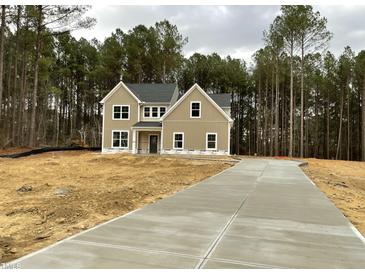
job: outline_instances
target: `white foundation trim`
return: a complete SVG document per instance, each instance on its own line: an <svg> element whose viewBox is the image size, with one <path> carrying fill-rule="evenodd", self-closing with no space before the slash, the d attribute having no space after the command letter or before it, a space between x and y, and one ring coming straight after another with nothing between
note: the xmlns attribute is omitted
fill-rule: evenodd
<svg viewBox="0 0 365 274"><path fill-rule="evenodd" d="M229 155L229 152L224 150L213 151L211 150L186 150L168 149L162 149L160 152L160 154L178 154L197 155Z"/></svg>
<svg viewBox="0 0 365 274"><path fill-rule="evenodd" d="M103 148L102 150L102 154L107 154L122 153L133 153L133 151L128 149L124 149L112 148Z"/></svg>

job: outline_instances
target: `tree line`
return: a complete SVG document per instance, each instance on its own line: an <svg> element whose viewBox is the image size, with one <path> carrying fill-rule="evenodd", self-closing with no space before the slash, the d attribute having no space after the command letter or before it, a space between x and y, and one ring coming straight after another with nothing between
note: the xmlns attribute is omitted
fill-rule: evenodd
<svg viewBox="0 0 365 274"><path fill-rule="evenodd" d="M1 5L0 45L0 147L17 146L69 145L76 142L93 146L99 146L101 141L101 106L99 102L120 80L121 74L125 82L174 82L183 59L182 48L188 40L178 32L177 27L166 21L158 22L150 28L140 25L125 33L118 28L102 42L97 40L75 39L71 34L73 30L92 27L95 23L95 19L84 16L89 6L9 6Z"/></svg>
<svg viewBox="0 0 365 274"><path fill-rule="evenodd" d="M95 19L86 17L87 6L3 6L1 8L0 43L0 147L15 146L69 145L75 142L98 147L101 141L101 106L99 102L122 78L124 82L147 83L177 82L182 93L196 83L210 93L230 93L232 101L231 111L234 122L232 130L231 153L242 154L272 156L286 155L298 157L312 157L354 160L365 159L365 85L365 50L355 54L348 46L338 58L326 49L333 34L327 30L327 20L309 6L283 6L280 13L263 34L265 46L253 55L253 65L248 66L243 60L220 56L215 53L207 55L196 53L189 57L183 57L183 48L189 40L181 34L176 26L165 20L148 27L141 24L126 32L117 29L103 41L76 39L71 35L72 30L93 27Z"/></svg>
<svg viewBox="0 0 365 274"><path fill-rule="evenodd" d="M359 160L365 160L365 50L356 54L348 45L338 58L326 48L333 34L327 30L327 19L321 16L319 12L314 11L312 6L282 6L280 15L275 18L273 22L264 33L265 47L257 51L254 57L255 63L252 76L255 82L254 105L252 110L255 114L254 119L250 120L251 126L254 130L246 133L251 135L251 145L244 146L243 151L248 147L253 147L256 154L261 155L284 155L300 157L312 157L332 159Z"/></svg>

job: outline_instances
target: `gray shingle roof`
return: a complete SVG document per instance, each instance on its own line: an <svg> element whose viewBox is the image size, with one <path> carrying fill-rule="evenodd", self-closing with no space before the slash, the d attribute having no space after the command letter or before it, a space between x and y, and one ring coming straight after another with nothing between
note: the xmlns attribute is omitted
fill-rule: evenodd
<svg viewBox="0 0 365 274"><path fill-rule="evenodd" d="M228 93L221 93L219 94L208 94L215 102L218 105L223 108L226 107L231 107L231 95Z"/></svg>
<svg viewBox="0 0 365 274"><path fill-rule="evenodd" d="M176 84L165 84L155 83L149 84L151 83L134 84L126 83L126 85L141 101L148 102L164 102L168 103L170 102L174 92L176 88Z"/></svg>
<svg viewBox="0 0 365 274"><path fill-rule="evenodd" d="M222 108L229 107L231 107L231 95L228 93L222 93L218 94L208 94L208 96L212 98L216 104ZM183 95L184 94L180 94L178 99L180 99Z"/></svg>
<svg viewBox="0 0 365 274"><path fill-rule="evenodd" d="M131 127L143 127L141 128L146 127L162 127L162 126L161 122L149 121L140 121L142 122L138 122Z"/></svg>

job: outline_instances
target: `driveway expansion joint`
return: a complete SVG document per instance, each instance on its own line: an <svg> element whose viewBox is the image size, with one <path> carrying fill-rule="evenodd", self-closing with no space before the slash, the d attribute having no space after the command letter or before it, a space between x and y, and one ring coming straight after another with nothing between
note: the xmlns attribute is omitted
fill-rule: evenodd
<svg viewBox="0 0 365 274"><path fill-rule="evenodd" d="M365 268L365 251L364 238L343 215L300 169L297 162L281 160L255 159L241 160L234 166L174 195L70 237L41 250L25 256L11 263L20 263L22 268Z"/></svg>
<svg viewBox="0 0 365 274"><path fill-rule="evenodd" d="M240 210L244 205L247 199L251 193L253 193L258 183L259 178L263 175L267 165L265 165L265 167L255 181L251 189L245 196L241 203L237 209L234 213L220 232L207 251L203 258L197 265L194 269L199 269L203 268L210 256L214 251L217 246L222 239L224 235L229 228L232 224L237 216Z"/></svg>

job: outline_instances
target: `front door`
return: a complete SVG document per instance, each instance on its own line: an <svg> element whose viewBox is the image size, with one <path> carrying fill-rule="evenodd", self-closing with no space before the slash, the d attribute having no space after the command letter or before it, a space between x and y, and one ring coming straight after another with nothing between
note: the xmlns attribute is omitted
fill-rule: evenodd
<svg viewBox="0 0 365 274"><path fill-rule="evenodd" d="M149 153L157 153L158 139L158 135L150 135L149 138Z"/></svg>

